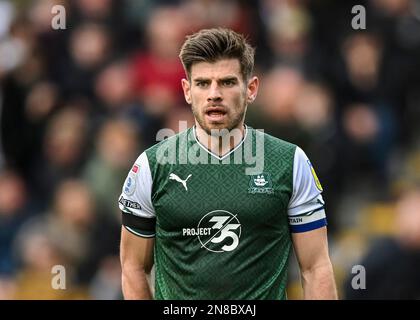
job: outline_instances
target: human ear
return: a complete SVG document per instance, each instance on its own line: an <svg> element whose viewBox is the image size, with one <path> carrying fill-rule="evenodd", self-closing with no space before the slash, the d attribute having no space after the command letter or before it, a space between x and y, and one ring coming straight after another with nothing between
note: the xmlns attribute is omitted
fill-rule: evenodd
<svg viewBox="0 0 420 320"><path fill-rule="evenodd" d="M191 87L189 81L186 79L182 79L181 82L184 94L184 97L187 103L190 104L191 104L192 99L191 98Z"/></svg>
<svg viewBox="0 0 420 320"><path fill-rule="evenodd" d="M259 85L259 81L258 77L254 76L248 81L247 90L247 99L248 103L251 103L256 99L258 91Z"/></svg>

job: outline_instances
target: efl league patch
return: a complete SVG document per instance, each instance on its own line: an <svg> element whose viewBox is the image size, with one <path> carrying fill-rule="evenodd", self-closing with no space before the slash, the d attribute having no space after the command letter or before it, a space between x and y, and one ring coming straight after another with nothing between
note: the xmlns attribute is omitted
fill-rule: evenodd
<svg viewBox="0 0 420 320"><path fill-rule="evenodd" d="M135 177L130 174L127 178L124 185L124 192L125 194L130 196L131 195L134 193L136 186L136 182Z"/></svg>
<svg viewBox="0 0 420 320"><path fill-rule="evenodd" d="M317 189L322 192L323 190L323 189L318 177L317 176L315 171L310 161L308 159L307 163L309 164L311 171L312 174L316 185Z"/></svg>
<svg viewBox="0 0 420 320"><path fill-rule="evenodd" d="M139 166L135 164L134 164L131 170L132 172L137 173L139 169Z"/></svg>

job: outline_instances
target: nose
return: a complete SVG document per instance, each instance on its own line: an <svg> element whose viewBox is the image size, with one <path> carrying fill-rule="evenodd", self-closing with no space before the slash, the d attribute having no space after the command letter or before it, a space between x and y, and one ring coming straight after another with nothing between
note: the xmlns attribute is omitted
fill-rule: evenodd
<svg viewBox="0 0 420 320"><path fill-rule="evenodd" d="M207 101L210 102L221 101L222 99L222 95L218 84L216 83L218 82L213 82L210 87L209 89Z"/></svg>

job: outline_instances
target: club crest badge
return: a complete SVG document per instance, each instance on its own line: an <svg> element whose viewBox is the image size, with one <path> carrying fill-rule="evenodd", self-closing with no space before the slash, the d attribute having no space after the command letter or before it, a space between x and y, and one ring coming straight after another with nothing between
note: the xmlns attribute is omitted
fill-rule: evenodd
<svg viewBox="0 0 420 320"><path fill-rule="evenodd" d="M259 194L263 193L268 194L273 194L274 192L273 186L270 174L268 173L263 173L256 175L252 175L250 178L248 192L252 194Z"/></svg>

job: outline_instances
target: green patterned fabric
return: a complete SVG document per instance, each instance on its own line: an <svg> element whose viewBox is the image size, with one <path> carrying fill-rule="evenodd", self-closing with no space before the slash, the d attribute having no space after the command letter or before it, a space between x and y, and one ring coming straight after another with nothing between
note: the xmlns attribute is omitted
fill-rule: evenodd
<svg viewBox="0 0 420 320"><path fill-rule="evenodd" d="M152 201L156 214L155 266L156 266L155 299L284 299L287 279L288 260L291 248L291 241L287 213L288 204L292 194L293 162L296 146L248 127L245 139L240 147L223 160L218 159L198 146L193 129L189 129L154 146L146 151L153 180ZM246 174L246 169L254 166L246 163L245 154L246 146L252 146L253 155L258 157L258 161L264 161L264 169L251 175ZM162 150L180 145L183 151L176 155L176 163L162 164ZM191 149L200 152L205 163L193 164L186 163L187 154L191 154ZM257 137L264 143L264 152L256 153Z"/></svg>

